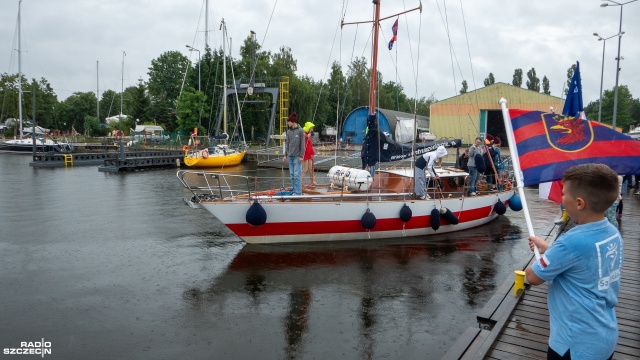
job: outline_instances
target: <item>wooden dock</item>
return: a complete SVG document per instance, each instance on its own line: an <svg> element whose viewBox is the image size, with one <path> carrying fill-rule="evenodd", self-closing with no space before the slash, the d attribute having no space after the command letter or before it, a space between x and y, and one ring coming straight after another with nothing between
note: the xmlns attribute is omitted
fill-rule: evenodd
<svg viewBox="0 0 640 360"><path fill-rule="evenodd" d="M513 295L513 284L516 276L512 273L477 316L478 327L469 327L457 340L442 359L546 359L549 331L549 315L547 305L547 284L539 286L526 286L525 291L519 296ZM619 339L613 359L640 359L640 237L640 195L623 195L624 208L621 229L624 242L624 260L619 299L616 311L619 328ZM554 241L562 231L557 225L549 228L544 235ZM526 259L513 270L524 269L535 257Z"/></svg>

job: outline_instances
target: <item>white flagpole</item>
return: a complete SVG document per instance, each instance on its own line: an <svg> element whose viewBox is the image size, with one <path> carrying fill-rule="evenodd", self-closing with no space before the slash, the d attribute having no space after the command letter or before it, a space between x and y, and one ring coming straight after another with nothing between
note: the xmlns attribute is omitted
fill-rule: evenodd
<svg viewBox="0 0 640 360"><path fill-rule="evenodd" d="M524 191L524 187L517 149L509 112L506 105L507 99L501 98L499 102L501 106L510 152L519 195L521 199L526 222L528 230L530 236L535 236L529 212ZM538 248L534 244L534 252L536 259L540 259L540 253Z"/></svg>

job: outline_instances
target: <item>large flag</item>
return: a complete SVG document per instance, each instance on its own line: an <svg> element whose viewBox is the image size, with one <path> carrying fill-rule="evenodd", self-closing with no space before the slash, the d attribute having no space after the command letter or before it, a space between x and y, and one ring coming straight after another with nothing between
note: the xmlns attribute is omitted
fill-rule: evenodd
<svg viewBox="0 0 640 360"><path fill-rule="evenodd" d="M567 93L567 96L562 113L565 115L573 117L581 117L584 109L583 104L582 90L579 63L578 61Z"/></svg>
<svg viewBox="0 0 640 360"><path fill-rule="evenodd" d="M397 18L392 28L393 35L388 45L389 50L393 50L392 49L394 43L397 39L398 21L398 19Z"/></svg>
<svg viewBox="0 0 640 360"><path fill-rule="evenodd" d="M522 173L525 186L537 184L561 179L565 170L572 166L587 163L602 163L607 165L620 175L640 173L640 141L618 132L597 122L557 114L534 111L509 109L510 115Z"/></svg>
<svg viewBox="0 0 640 360"><path fill-rule="evenodd" d="M578 118L578 117L586 120L584 113L581 80L579 62L576 63L576 68L572 77L562 113L567 116ZM562 185L559 179L555 181L546 183L541 183L539 186L539 197L551 200L558 203L562 203Z"/></svg>

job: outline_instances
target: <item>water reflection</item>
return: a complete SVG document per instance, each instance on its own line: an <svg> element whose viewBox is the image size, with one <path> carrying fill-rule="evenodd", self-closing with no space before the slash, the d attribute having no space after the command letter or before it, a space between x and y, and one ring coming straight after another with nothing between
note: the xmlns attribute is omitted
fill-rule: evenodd
<svg viewBox="0 0 640 360"><path fill-rule="evenodd" d="M488 226L465 232L445 234L422 239L393 239L381 241L276 245L245 245L230 262L223 273L212 278L209 282L185 291L184 299L192 304L192 308L217 312L216 317L233 322L234 311L229 310L229 304L241 304L247 300L251 303L251 315L260 318L265 317L273 336L279 332L284 354L289 359L301 358L325 336L336 331L336 322L342 321L341 334L362 359L381 357L385 350L380 338L385 336L386 347L393 338L396 347L425 332L432 333L434 338L461 314L468 314L468 324L474 320L474 311L492 295L498 281L501 255L510 250L509 241L518 237L520 230L504 217ZM333 357L345 353L335 349L327 350ZM274 306L283 297L287 299L282 309ZM274 316L281 320L274 323Z"/></svg>

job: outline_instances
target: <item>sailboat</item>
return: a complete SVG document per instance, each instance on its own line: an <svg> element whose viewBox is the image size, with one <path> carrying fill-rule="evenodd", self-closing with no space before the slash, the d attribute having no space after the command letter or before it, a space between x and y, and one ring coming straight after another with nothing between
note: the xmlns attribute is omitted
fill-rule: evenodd
<svg viewBox="0 0 640 360"><path fill-rule="evenodd" d="M223 32L223 88L222 92L223 112L223 134L215 137L213 141L222 143L212 143L212 140L206 136L198 136L197 127L190 137L188 145L183 147L184 154L183 162L189 167L208 168L239 165L244 158L247 150L235 149L231 148L227 143L228 138L227 131L227 99L226 88L227 84L226 71L226 25L223 18L221 25Z"/></svg>
<svg viewBox="0 0 640 360"><path fill-rule="evenodd" d="M257 244L384 239L432 235L469 229L487 224L504 213L513 193L511 183L506 181L499 191L481 193L477 196L468 196L467 172L456 168L442 167L436 170L442 182L432 181L427 190L431 198L419 199L414 192L414 168L378 169L373 177L367 170L335 166L327 173L327 183L304 189L302 195L292 195L277 185L284 183L282 179L262 178L209 171L179 170L177 176L182 185L191 192L192 196L183 200L188 206L205 208L246 243ZM380 0L374 1L373 42L368 129L365 142L370 145L369 154L380 154L377 160L382 162L400 158L396 153L390 153L391 149L399 146L378 129L375 102L378 32L380 20ZM424 144L406 150L401 156L410 157L434 150L439 146L452 147L460 146L460 141L443 140Z"/></svg>
<svg viewBox="0 0 640 360"><path fill-rule="evenodd" d="M19 126L19 137L15 136L13 139L0 142L0 152L13 152L17 153L38 152L58 152L69 153L73 151L73 146L70 144L51 139L46 139L42 137L36 137L37 133L33 129L31 138L25 136L23 129L22 104L22 79L21 60L22 56L21 41L21 4L22 0L20 0L18 12L18 69L18 98ZM33 105L35 109L35 101Z"/></svg>

